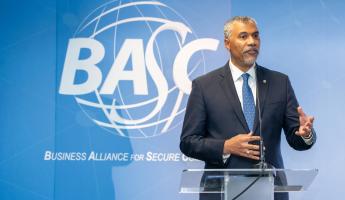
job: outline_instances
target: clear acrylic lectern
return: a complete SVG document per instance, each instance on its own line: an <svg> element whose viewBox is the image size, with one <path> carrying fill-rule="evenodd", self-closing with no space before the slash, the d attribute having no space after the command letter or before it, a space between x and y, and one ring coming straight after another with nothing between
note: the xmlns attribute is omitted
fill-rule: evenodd
<svg viewBox="0 0 345 200"><path fill-rule="evenodd" d="M296 170L288 169L188 169L183 171L181 180L180 193L221 193L221 199L228 200L246 200L250 199L261 200L274 200L274 193L281 192L302 191L306 191L318 173L317 169Z"/></svg>

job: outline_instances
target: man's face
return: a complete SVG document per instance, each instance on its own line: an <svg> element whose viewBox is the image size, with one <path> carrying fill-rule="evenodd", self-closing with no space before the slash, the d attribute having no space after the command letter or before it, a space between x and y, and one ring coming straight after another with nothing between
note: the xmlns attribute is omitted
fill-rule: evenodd
<svg viewBox="0 0 345 200"><path fill-rule="evenodd" d="M236 21L232 25L232 32L230 37L225 40L225 44L226 48L230 51L231 55L231 61L237 66L243 68L248 68L252 66L255 62L259 53L260 45L260 39L258 30L254 22L248 22L244 23Z"/></svg>

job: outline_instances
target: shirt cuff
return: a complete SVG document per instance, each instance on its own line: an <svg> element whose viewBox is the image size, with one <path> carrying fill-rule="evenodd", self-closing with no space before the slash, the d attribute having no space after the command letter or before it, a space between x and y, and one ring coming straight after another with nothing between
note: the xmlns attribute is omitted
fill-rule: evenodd
<svg viewBox="0 0 345 200"><path fill-rule="evenodd" d="M223 159L223 163L225 164L227 160L230 156L232 154L224 154L222 155Z"/></svg>
<svg viewBox="0 0 345 200"><path fill-rule="evenodd" d="M309 137L307 138L301 136L304 141L307 145L312 145L313 143L313 133L311 132ZM296 132L298 132L297 130Z"/></svg>

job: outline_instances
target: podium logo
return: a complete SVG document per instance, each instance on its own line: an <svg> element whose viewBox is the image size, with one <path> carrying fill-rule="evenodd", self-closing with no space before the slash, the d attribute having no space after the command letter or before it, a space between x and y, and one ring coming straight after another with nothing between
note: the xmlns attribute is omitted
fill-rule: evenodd
<svg viewBox="0 0 345 200"><path fill-rule="evenodd" d="M73 95L76 101L92 121L109 131L125 137L136 138L144 138L157 136L170 131L182 124L187 98L191 90L191 79L203 74L205 70L203 51L208 50L215 51L220 41L210 38L197 38L186 21L174 10L161 2L149 1L140 1L117 5L113 4L117 2L110 2L99 7L89 14L80 25L73 37L69 40L60 82L59 93L65 95Z"/></svg>

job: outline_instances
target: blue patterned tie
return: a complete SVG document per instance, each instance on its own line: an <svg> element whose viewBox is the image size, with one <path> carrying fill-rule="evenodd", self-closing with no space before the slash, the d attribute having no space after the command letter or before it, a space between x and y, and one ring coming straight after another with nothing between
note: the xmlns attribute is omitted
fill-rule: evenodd
<svg viewBox="0 0 345 200"><path fill-rule="evenodd" d="M242 73L243 83L242 89L243 107L243 112L248 126L251 132L252 131L253 131L254 122L255 114L255 104L253 94L251 89L249 86L248 81L249 75L248 73L244 73L243 75Z"/></svg>

